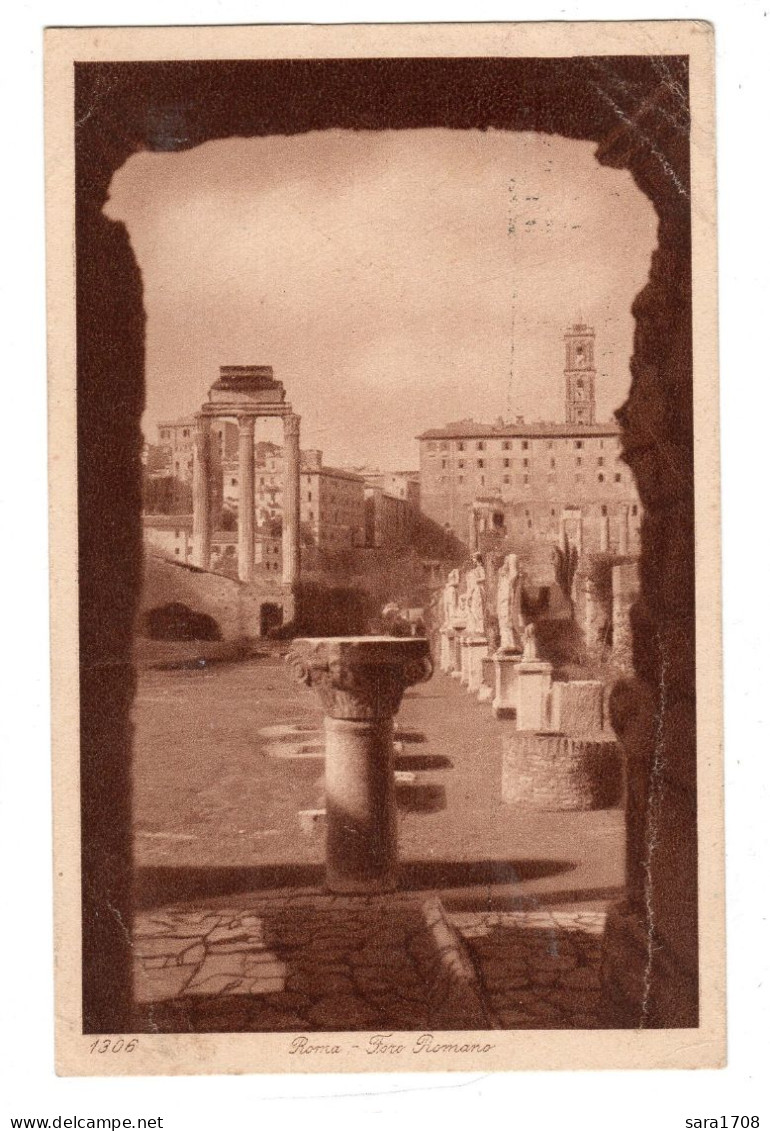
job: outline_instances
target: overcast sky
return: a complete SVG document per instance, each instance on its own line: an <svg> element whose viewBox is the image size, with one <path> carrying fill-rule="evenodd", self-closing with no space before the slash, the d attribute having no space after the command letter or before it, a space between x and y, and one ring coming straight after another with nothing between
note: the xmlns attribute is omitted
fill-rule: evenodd
<svg viewBox="0 0 770 1131"><path fill-rule="evenodd" d="M302 422L302 446L323 448L328 463L369 463L385 470L418 466L416 433L466 416L490 423L497 417L564 420L563 330L580 316L597 329L597 418L607 420L627 394L633 331L630 303L645 283L658 225L651 205L626 172L602 168L593 157L594 145L536 134L437 130L369 132L325 131L296 136L211 142L186 153L134 155L114 177L106 213L125 222L143 275L147 325L147 403L144 424L146 438L155 442L157 421L195 412L222 364L272 364Z"/></svg>

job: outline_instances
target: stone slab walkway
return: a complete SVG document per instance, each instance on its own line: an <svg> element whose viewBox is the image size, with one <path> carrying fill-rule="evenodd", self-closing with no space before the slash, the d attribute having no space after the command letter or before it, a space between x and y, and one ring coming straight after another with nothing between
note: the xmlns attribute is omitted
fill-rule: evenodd
<svg viewBox="0 0 770 1131"><path fill-rule="evenodd" d="M483 1004L474 970L463 945L437 899L408 896L353 898L293 895L256 901L246 910L168 909L139 915L134 926L136 1022L137 1031L162 1032L265 1031L306 1031L487 1029L495 1024Z"/></svg>
<svg viewBox="0 0 770 1131"><path fill-rule="evenodd" d="M250 900L239 908L175 907L138 914L134 927L136 1030L148 1032L297 1032L598 1028L601 1024L598 965L604 913L583 911L460 913L449 916L438 899L407 895L360 898L288 894Z"/></svg>

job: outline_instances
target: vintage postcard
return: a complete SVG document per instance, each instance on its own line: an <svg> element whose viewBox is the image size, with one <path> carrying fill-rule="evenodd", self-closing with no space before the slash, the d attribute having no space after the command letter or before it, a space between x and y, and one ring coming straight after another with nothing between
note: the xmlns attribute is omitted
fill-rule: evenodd
<svg viewBox="0 0 770 1131"><path fill-rule="evenodd" d="M713 29L703 22L61 29L47 32L46 92L58 1071L63 1075L718 1067L725 1057Z"/></svg>

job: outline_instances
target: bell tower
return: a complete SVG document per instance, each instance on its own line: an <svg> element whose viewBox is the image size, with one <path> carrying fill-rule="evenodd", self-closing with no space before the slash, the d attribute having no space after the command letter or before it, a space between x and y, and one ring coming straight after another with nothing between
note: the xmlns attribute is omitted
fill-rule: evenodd
<svg viewBox="0 0 770 1131"><path fill-rule="evenodd" d="M566 418L567 424L595 424L595 378L594 355L595 331L584 323L575 323L566 332L564 336L566 352L565 375Z"/></svg>

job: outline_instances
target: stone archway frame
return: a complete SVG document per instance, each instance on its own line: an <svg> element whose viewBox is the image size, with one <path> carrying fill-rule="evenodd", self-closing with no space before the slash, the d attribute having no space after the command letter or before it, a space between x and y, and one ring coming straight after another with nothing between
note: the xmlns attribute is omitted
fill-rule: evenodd
<svg viewBox="0 0 770 1131"><path fill-rule="evenodd" d="M535 131L595 142L598 162L629 170L658 213L659 239L648 282L633 305L636 325L630 394L619 414L625 458L633 471L646 515L642 532L641 593L634 615L635 688L629 690L616 718L628 750L628 902L612 919L606 965L609 988L627 1025L697 1025L697 845L695 811L694 563L690 169L688 58L682 55L558 58L378 58L88 63L75 64L78 450L83 981L84 1031L122 1032L131 1013L130 944L124 927L131 917L130 712L134 683L130 644L141 579L140 419L144 400L144 317L141 277L124 227L102 213L113 175L135 151L179 151L214 139L298 133L316 129L442 128Z"/></svg>

